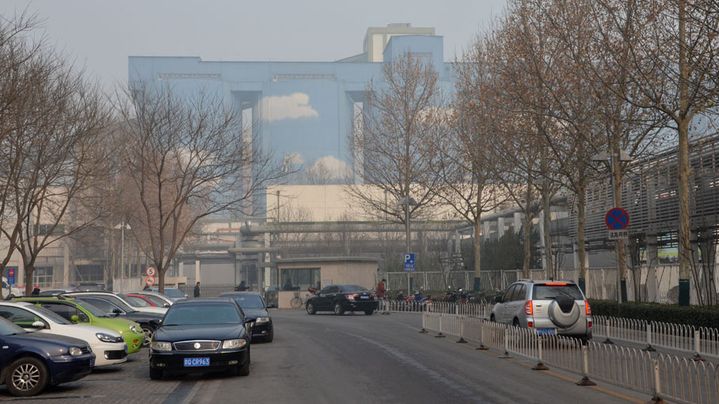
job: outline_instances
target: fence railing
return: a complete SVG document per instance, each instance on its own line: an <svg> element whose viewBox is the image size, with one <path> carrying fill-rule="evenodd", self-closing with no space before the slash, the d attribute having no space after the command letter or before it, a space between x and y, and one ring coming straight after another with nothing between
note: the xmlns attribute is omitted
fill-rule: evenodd
<svg viewBox="0 0 719 404"><path fill-rule="evenodd" d="M683 403L711 404L719 402L719 366L713 363L689 359L632 348L594 342L583 345L577 340L560 336L539 336L534 331L488 321L484 319L461 315L424 311L422 315L422 332L433 331L440 335L451 336L478 344L481 349L491 348L503 352L502 357L520 356L538 362L533 369L542 370L548 365L578 374L581 378L579 385L592 385L594 379L650 395L655 399L664 398Z"/></svg>
<svg viewBox="0 0 719 404"><path fill-rule="evenodd" d="M661 348L694 354L695 359L706 357L719 359L719 329L704 327L698 328L689 325L604 316L593 316L593 339L606 339L639 344L650 351L655 348ZM489 319L493 306L489 304L440 302L426 303L387 301L381 301L379 311L412 312L427 312L459 315L485 319Z"/></svg>

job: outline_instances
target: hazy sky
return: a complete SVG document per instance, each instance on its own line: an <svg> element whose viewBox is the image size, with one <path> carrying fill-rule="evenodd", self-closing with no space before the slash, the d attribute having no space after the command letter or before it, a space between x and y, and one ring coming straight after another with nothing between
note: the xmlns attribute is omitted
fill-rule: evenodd
<svg viewBox="0 0 719 404"><path fill-rule="evenodd" d="M464 49L478 32L485 29L492 17L501 13L507 0L253 0L23 0L1 0L0 12L5 19L26 8L44 18L43 28L51 44L62 50L106 86L127 81L127 59L128 55L199 56L206 60L256 60L271 61L294 60L327 61L339 59L362 52L362 43L367 26L382 26L395 22L408 22L415 26L431 26L436 28L436 33L445 37L445 59L450 60Z"/></svg>

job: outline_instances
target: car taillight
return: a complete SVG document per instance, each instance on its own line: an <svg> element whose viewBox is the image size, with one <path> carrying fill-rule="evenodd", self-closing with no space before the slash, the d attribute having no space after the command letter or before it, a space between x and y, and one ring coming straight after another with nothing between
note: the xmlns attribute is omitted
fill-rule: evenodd
<svg viewBox="0 0 719 404"><path fill-rule="evenodd" d="M525 308L524 306L526 316L527 315L533 315L533 304L532 300L528 300L525 304Z"/></svg>
<svg viewBox="0 0 719 404"><path fill-rule="evenodd" d="M587 321L587 326L588 328L592 328L592 321L590 320Z"/></svg>
<svg viewBox="0 0 719 404"><path fill-rule="evenodd" d="M527 321L527 327L529 328L533 328L533 321Z"/></svg>
<svg viewBox="0 0 719 404"><path fill-rule="evenodd" d="M587 316L591 316L591 308L589 303L588 300L585 300L585 313Z"/></svg>

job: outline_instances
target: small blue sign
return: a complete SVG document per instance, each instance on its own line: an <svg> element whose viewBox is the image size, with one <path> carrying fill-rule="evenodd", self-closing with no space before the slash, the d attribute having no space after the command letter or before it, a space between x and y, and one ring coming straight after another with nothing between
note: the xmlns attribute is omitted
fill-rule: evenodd
<svg viewBox="0 0 719 404"><path fill-rule="evenodd" d="M415 267L416 259L415 253L406 253L404 256L404 270L407 271L415 271Z"/></svg>
<svg viewBox="0 0 719 404"><path fill-rule="evenodd" d="M630 218L628 212L621 208L612 208L606 213L605 218L605 224L609 230L623 230L628 228L630 222Z"/></svg>

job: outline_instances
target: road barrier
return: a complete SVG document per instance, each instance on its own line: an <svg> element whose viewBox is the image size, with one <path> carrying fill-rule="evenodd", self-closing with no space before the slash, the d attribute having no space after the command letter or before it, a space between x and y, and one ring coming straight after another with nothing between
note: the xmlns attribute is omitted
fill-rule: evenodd
<svg viewBox="0 0 719 404"><path fill-rule="evenodd" d="M583 346L580 340L561 336L540 336L533 330L496 323L480 318L454 314L425 311L422 315L423 330L434 332L438 335L453 336L502 352L502 357L520 356L538 362L533 369L541 370L546 365L578 374L580 378L577 384L583 386L594 385L594 379L650 395L654 400L667 399L682 403L712 404L719 402L719 366L713 363L677 357L672 355L655 353L650 351L596 342L590 342ZM637 338L639 327L636 323L630 322L631 327L614 327L616 338ZM664 333L656 333L656 341L661 343ZM627 325L617 321L613 324ZM656 330L650 326L650 331Z"/></svg>

